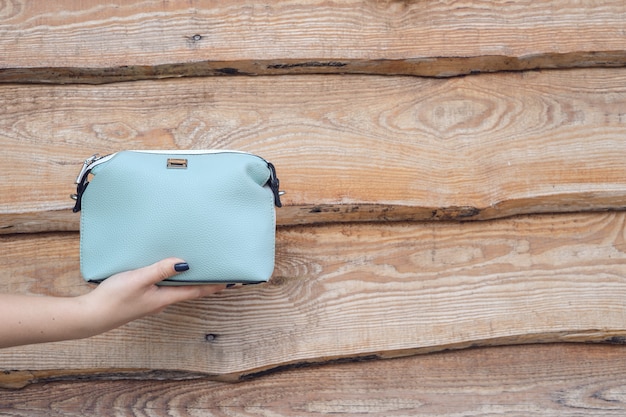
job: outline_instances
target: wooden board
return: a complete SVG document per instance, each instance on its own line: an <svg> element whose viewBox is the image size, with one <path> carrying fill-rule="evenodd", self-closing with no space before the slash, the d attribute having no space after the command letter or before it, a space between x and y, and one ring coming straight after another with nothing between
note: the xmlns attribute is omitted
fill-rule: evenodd
<svg viewBox="0 0 626 417"><path fill-rule="evenodd" d="M254 4L238 0L211 2L209 7L181 0L162 2L135 0L112 6L96 0L40 2L14 0L2 3L0 10L0 82L87 82L94 83L151 78L209 75L327 73L410 74L442 77L480 72L600 66L623 66L626 62L626 4L621 0L585 2L567 0L508 2L492 0L465 2L433 1L423 2L354 0L338 2L322 2L314 0L270 1Z"/></svg>
<svg viewBox="0 0 626 417"><path fill-rule="evenodd" d="M385 358L473 346L565 341L572 342L624 342L626 335L626 213L531 216L487 222L445 223L348 224L281 228L278 235L276 269L270 284L231 289L211 297L170 307L163 313L91 339L0 350L0 383L15 385L32 379L31 371L49 371L53 374L117 372L180 371L205 374L218 379L235 380L281 366L348 358ZM89 290L79 279L77 234L14 235L1 237L3 275L0 291L74 296Z"/></svg>
<svg viewBox="0 0 626 417"><path fill-rule="evenodd" d="M30 386L22 390L0 391L0 413L5 416L42 417L67 417L81 415L115 415L119 417L146 415L157 417L175 416L186 417L202 415L307 417L330 414L346 416L408 416L435 415L445 417L484 415L529 415L545 417L578 417L582 415L621 416L626 412L624 389L626 382L626 363L625 346L562 345L536 345L473 349L390 360L337 364L288 370L234 384L216 382L205 379L157 381L133 380L114 380L60 381Z"/></svg>
<svg viewBox="0 0 626 417"><path fill-rule="evenodd" d="M84 159L94 153L105 154L123 149L194 148L239 149L259 154L276 164L283 189L285 207L278 211L278 223L283 225L347 221L408 220L466 220L495 218L524 213L617 209L626 208L626 115L626 69L597 69L548 72L487 74L457 79L419 79L408 77L339 76L244 77L151 81L93 86L2 85L0 92L0 146L4 154L0 170L0 233L78 230L78 216L70 212L73 181Z"/></svg>
<svg viewBox="0 0 626 417"><path fill-rule="evenodd" d="M78 216L70 213L71 183L83 157L130 148L236 148L260 154L277 164L286 196L279 218L277 267L270 284L228 290L209 298L176 305L162 313L91 339L0 350L0 387L15 388L38 382L47 383L12 392L0 389L0 415L255 415L377 414L382 415L543 415L624 415L624 347L586 345L515 346L461 350L467 347L556 342L626 343L626 211L626 152L626 29L626 4L622 0L521 2L479 1L270 1L254 4L238 0L210 2L130 0L114 6L94 0L42 2L0 1L0 260L3 266L0 291L72 297L90 290L78 274ZM417 220L490 220L483 223L411 222ZM452 351L408 358L413 354Z"/></svg>

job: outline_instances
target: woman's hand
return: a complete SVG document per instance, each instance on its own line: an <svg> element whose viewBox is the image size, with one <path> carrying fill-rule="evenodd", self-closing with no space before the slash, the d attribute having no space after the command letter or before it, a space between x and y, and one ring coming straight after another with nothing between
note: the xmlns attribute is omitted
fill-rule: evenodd
<svg viewBox="0 0 626 417"><path fill-rule="evenodd" d="M214 285L156 286L159 282L171 277L177 273L176 269L183 271L189 268L184 261L174 258L169 258L146 267L117 274L105 280L92 292L83 296L93 318L100 327L95 334L113 329L133 320L152 314L158 313L170 305L182 301L204 297L215 293L225 288L224 284Z"/></svg>
<svg viewBox="0 0 626 417"><path fill-rule="evenodd" d="M75 297L44 297L12 294L0 294L0 348L28 344L85 338L108 331L129 322L151 314L157 313L173 303L207 296L223 289L226 285L166 286L156 286L157 283L172 276L188 267L181 259L169 258L136 270L119 273L110 277L89 293Z"/></svg>

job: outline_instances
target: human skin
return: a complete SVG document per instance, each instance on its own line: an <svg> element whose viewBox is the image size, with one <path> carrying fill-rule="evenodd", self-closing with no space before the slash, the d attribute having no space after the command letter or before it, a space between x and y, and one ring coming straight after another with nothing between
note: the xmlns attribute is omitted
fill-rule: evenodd
<svg viewBox="0 0 626 417"><path fill-rule="evenodd" d="M117 274L105 280L89 293L73 297L36 296L17 294L0 294L0 348L30 344L87 338L111 330L134 320L153 314L159 313L171 304L207 296L224 289L226 285L156 286L157 283L178 273L174 266L188 268L182 259L168 258L142 268Z"/></svg>

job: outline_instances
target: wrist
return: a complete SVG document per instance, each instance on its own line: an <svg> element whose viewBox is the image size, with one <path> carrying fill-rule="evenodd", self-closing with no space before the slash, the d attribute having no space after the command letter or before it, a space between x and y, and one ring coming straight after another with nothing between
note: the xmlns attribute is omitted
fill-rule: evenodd
<svg viewBox="0 0 626 417"><path fill-rule="evenodd" d="M90 293L84 294L74 298L76 314L79 317L76 323L76 331L80 336L77 338L86 338L100 334L109 330L114 327L107 326L106 318L109 317L106 311L106 303L102 302L96 291L91 291Z"/></svg>

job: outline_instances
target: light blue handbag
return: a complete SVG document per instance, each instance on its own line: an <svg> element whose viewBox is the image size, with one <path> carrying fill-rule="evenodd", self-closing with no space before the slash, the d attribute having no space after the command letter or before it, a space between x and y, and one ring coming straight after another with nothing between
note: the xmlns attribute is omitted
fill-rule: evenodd
<svg viewBox="0 0 626 417"><path fill-rule="evenodd" d="M90 282L99 282L116 273L145 266L168 257L179 257L190 265L190 269L164 282L165 285L177 285L211 283L256 283L268 281L274 269L275 231L275 206L281 206L278 180L274 166L259 156L238 151L124 151L101 157L94 156L86 160L76 182L77 188L75 212L81 211L80 228L80 268L84 279Z"/></svg>

